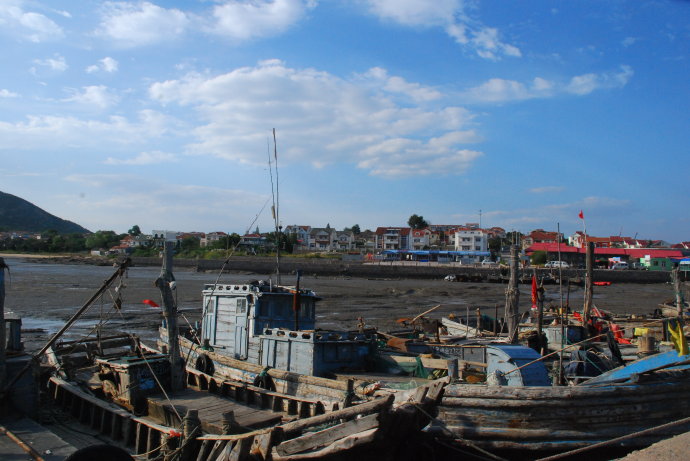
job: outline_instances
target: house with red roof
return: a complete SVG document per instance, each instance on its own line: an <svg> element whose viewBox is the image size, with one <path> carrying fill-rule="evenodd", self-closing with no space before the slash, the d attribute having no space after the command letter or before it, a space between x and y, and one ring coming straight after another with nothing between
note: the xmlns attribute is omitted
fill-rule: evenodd
<svg viewBox="0 0 690 461"><path fill-rule="evenodd" d="M527 235L523 237L522 242L522 248L524 249L529 247L536 243L556 243L563 238L562 233L555 232L551 231L546 231L542 229L537 229L532 231Z"/></svg>
<svg viewBox="0 0 690 461"><path fill-rule="evenodd" d="M410 234L412 229L408 227L378 227L375 232L376 234L376 250L410 250Z"/></svg>
<svg viewBox="0 0 690 461"><path fill-rule="evenodd" d="M411 234L410 247L411 250L419 250L428 249L430 246L430 240L432 232L427 228L423 229L411 229L410 236Z"/></svg>

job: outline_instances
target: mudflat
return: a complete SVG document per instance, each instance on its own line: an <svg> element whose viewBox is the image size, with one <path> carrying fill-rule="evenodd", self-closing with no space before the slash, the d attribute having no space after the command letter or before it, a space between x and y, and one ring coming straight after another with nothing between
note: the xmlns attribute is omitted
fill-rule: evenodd
<svg viewBox="0 0 690 461"><path fill-rule="evenodd" d="M323 277L312 275L302 277L301 286L315 291L322 299L318 306L317 326L324 329L355 329L360 316L368 327L375 327L383 331L399 328L398 319L413 317L435 306L440 305L429 317L438 318L452 313L458 316L475 315L478 307L484 315L503 317L506 284L451 282L438 280L337 277ZM27 350L35 350L47 341L99 288L114 271L113 266L97 266L82 264L57 264L36 259L3 255L10 271L6 278L5 310L22 316L25 342ZM115 285L96 301L83 317L68 331L67 338L95 333L100 326L104 331L123 330L134 333L149 341L156 337L162 311L142 302L148 298L161 305L160 294L154 283L161 269L153 267L132 267L116 292ZM673 298L674 294L671 284L620 284L593 288L596 307L616 313L650 314L663 301ZM202 273L180 268L174 270L176 281L175 297L182 317L181 324L200 320L203 286L209 282L238 283L271 278L268 274L241 273ZM580 310L583 303L583 287L546 285L546 307L567 304L574 310ZM520 285L520 310L525 311L531 307L531 285ZM295 275L285 274L280 277L283 285L295 285ZM112 309L118 296L122 302L121 310Z"/></svg>

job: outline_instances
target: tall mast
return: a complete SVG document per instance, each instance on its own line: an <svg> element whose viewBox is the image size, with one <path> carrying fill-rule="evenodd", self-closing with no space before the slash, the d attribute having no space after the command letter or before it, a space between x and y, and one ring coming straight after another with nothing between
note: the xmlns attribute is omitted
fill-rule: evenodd
<svg viewBox="0 0 690 461"><path fill-rule="evenodd" d="M510 264L510 277L508 289L506 291L506 304L505 308L508 325L508 338L510 343L514 343L517 339L518 321L519 314L518 310L519 300L518 275L518 245L514 244L510 248L511 253Z"/></svg>
<svg viewBox="0 0 690 461"><path fill-rule="evenodd" d="M276 179L275 184L273 182L273 168L271 164L270 152L269 155L269 171L271 179L272 194L273 198L272 214L274 221L276 241L276 274L277 284L281 285L280 264L280 249L282 233L282 226L280 225L279 206L279 184L277 156L277 146L275 128L273 129L274 151L274 155Z"/></svg>
<svg viewBox="0 0 690 461"><path fill-rule="evenodd" d="M4 309L5 291L4 272L7 267L9 269L1 256L0 258L0 389L4 389L4 386L6 378L6 364L5 360L6 356L6 349L5 351L6 341L5 333L6 331L5 324Z"/></svg>

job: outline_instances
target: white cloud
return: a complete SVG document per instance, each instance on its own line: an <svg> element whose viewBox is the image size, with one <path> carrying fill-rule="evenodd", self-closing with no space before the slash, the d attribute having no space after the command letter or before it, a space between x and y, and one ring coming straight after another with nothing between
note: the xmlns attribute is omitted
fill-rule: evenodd
<svg viewBox="0 0 690 461"><path fill-rule="evenodd" d="M41 66L46 67L53 71L59 72L63 72L68 69L68 65L64 57L56 54L54 58L49 58L41 60L33 60L34 64Z"/></svg>
<svg viewBox="0 0 690 461"><path fill-rule="evenodd" d="M73 94L69 97L62 100L66 102L74 102L87 105L93 105L104 109L116 104L119 100L117 96L111 93L108 88L102 85L98 85L96 86L89 86L83 87L81 92L73 91Z"/></svg>
<svg viewBox="0 0 690 461"><path fill-rule="evenodd" d="M562 186L544 186L542 187L538 187L529 189L529 192L537 194L549 193L556 192L560 192L566 189Z"/></svg>
<svg viewBox="0 0 690 461"><path fill-rule="evenodd" d="M183 34L189 26L190 21L187 14L177 9L165 9L149 2L106 2L103 6L100 24L96 34L106 39L111 40L122 46L129 47L153 44L173 39Z"/></svg>
<svg viewBox="0 0 690 461"><path fill-rule="evenodd" d="M177 158L176 155L159 151L153 151L151 152L141 152L137 157L124 159L125 158L118 158L108 157L104 163L110 165L137 165L137 166L163 163L170 162L176 162Z"/></svg>
<svg viewBox="0 0 690 461"><path fill-rule="evenodd" d="M18 0L4 0L0 5L0 30L7 34L14 35L21 39L37 43L57 40L62 38L64 34L60 26L46 16L42 14L26 10L22 1Z"/></svg>
<svg viewBox="0 0 690 461"><path fill-rule="evenodd" d="M504 42L501 38L498 29L486 26L476 19L471 17L469 9L462 0L363 0L368 7L369 12L383 20L391 21L407 27L440 27L459 44L475 53L482 58L490 60L497 60L504 56L511 57L520 57L521 53L518 47Z"/></svg>
<svg viewBox="0 0 690 461"><path fill-rule="evenodd" d="M453 23L453 18L456 13L461 10L462 4L460 0L368 0L367 2L371 12L382 19L391 20L400 24L408 26L446 26Z"/></svg>
<svg viewBox="0 0 690 461"><path fill-rule="evenodd" d="M403 95L417 102L431 101L440 99L443 95L438 91L429 87L424 87L417 83L410 83L400 77L396 76L390 77L385 69L377 67L371 69L361 76L364 79L371 79L377 85L388 93Z"/></svg>
<svg viewBox="0 0 690 461"><path fill-rule="evenodd" d="M314 7L316 3L312 1L294 0L256 0L252 1L240 0L230 0L214 7L212 14L213 18L211 23L208 27L208 32L240 40L276 35L283 32L303 18L308 10Z"/></svg>
<svg viewBox="0 0 690 461"><path fill-rule="evenodd" d="M150 96L161 103L192 106L206 123L193 132L200 141L187 147L191 153L215 156L245 163L263 165L266 158L256 147L265 144L268 130L273 127L293 140L283 151L283 157L292 161L307 161L318 167L339 162L353 163L378 175L448 174L462 173L481 153L463 149L463 144L479 142L480 138L471 128L473 115L463 108L452 106L439 106L435 96L430 104L423 100L418 105L398 104L387 88L392 82L405 82L379 68L370 72L383 78L362 79L360 75L346 81L328 73L310 69L291 69L275 59L252 67L239 68L218 76L191 74L182 79L155 83L150 88ZM420 85L405 83L402 88L415 94L424 91Z"/></svg>
<svg viewBox="0 0 690 461"><path fill-rule="evenodd" d="M153 175L119 174L73 174L62 178L85 192L78 200L72 196L59 197L61 203L56 205L55 209L66 208L60 216L81 215L80 223L91 229L119 229L123 227L123 232L133 224L141 224L143 232L149 232L154 229L195 230L183 227L195 223L204 223L204 230L228 230L228 223L232 223L237 228L250 223L249 216L254 216L266 201L266 194L259 194L248 191L234 189L183 184L172 184L163 180L157 180ZM122 216L127 216L128 222L123 222ZM184 222L179 221L181 216L185 218Z"/></svg>
<svg viewBox="0 0 690 461"><path fill-rule="evenodd" d="M6 89L0 89L0 98L12 98L19 97L19 94L12 92Z"/></svg>
<svg viewBox="0 0 690 461"><path fill-rule="evenodd" d="M111 73L116 72L118 69L119 64L118 61L110 57L106 57L100 60L99 60L97 64L91 65L86 68L86 73L94 73L100 71Z"/></svg>
<svg viewBox="0 0 690 461"><path fill-rule="evenodd" d="M147 142L167 134L172 123L165 115L149 110L140 112L137 120L131 121L119 116L112 116L107 121L89 120L81 120L74 117L44 116L28 116L27 121L14 123L0 122L0 149L13 150L37 150L42 151L55 145L70 146L76 148L102 149L113 146Z"/></svg>
<svg viewBox="0 0 690 461"><path fill-rule="evenodd" d="M627 47L631 46L636 43L639 39L638 39L634 37L627 37L621 42L623 46L627 48Z"/></svg>
<svg viewBox="0 0 690 461"><path fill-rule="evenodd" d="M566 91L574 94L581 95L588 94L596 90L603 89L620 88L626 85L634 73L630 67L623 65L618 73L609 73L595 74L591 73L573 77L566 87Z"/></svg>
<svg viewBox="0 0 690 461"><path fill-rule="evenodd" d="M494 78L463 92L461 96L465 101L479 103L485 102L492 103L499 103L538 98L546 98L564 94L587 95L597 90L621 88L626 85L635 72L628 66L622 66L618 72L591 73L573 77L566 83L550 81L540 77L534 78L531 83L527 84L513 80Z"/></svg>

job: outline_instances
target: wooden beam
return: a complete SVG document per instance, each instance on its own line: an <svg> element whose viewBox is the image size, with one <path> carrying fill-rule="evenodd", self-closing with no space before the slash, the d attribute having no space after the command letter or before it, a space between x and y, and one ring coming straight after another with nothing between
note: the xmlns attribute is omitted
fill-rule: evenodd
<svg viewBox="0 0 690 461"><path fill-rule="evenodd" d="M297 438L285 441L280 444L276 447L276 451L282 456L290 455L302 452L313 450L327 445L338 440L348 436L378 427L379 423L379 414L375 413L334 426L321 431L306 434Z"/></svg>

